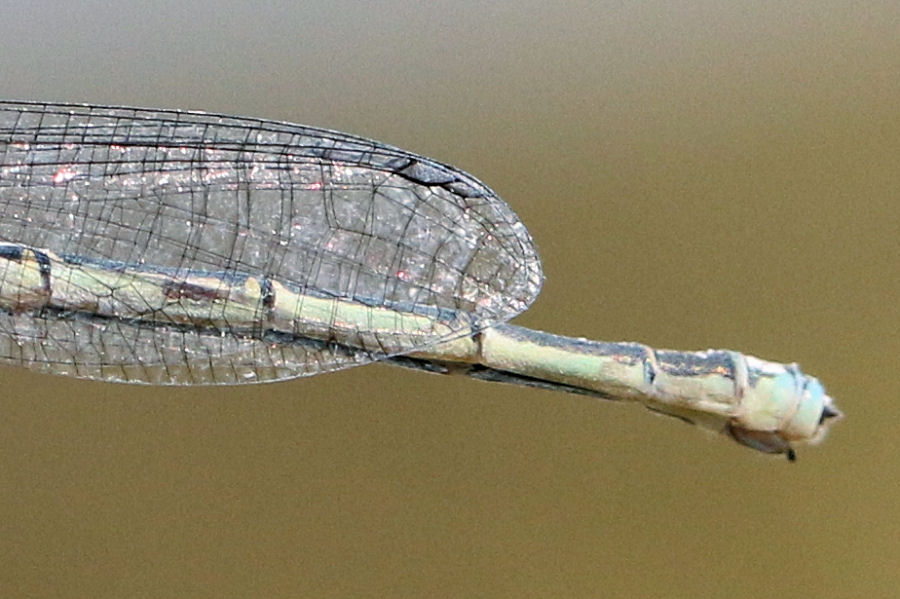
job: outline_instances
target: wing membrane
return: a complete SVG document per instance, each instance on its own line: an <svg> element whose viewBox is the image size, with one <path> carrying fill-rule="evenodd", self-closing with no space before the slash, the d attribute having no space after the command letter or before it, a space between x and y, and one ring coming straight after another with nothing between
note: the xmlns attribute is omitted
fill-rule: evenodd
<svg viewBox="0 0 900 599"><path fill-rule="evenodd" d="M417 314L464 313L468 318L446 320L431 335L418 333L396 343L390 353L403 353L507 320L530 305L541 285L540 265L531 237L511 209L482 183L461 171L401 150L340 133L283 123L196 113L108 107L0 102L0 241L121 267L125 265L156 269L177 278L200 272L221 272L222 278L250 276L276 281L295 292L374 306L394 306ZM218 326L201 330L142 322L92 319L90 314L15 313L0 315L0 361L53 372L98 379L185 384L271 380L314 374L380 359L388 355L379 344L363 343L358 347L338 346L328 340L274 339L262 328L254 337ZM360 330L359 339L377 338L373 331Z"/></svg>

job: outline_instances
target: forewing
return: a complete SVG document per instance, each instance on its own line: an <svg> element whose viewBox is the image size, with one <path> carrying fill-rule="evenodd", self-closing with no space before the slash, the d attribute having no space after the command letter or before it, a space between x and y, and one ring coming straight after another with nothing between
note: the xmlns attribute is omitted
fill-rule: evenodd
<svg viewBox="0 0 900 599"><path fill-rule="evenodd" d="M504 321L526 308L538 293L541 281L540 265L530 235L509 207L482 183L461 171L383 144L335 132L276 122L196 113L89 106L0 102L0 241L112 265L139 265L178 275L212 271L227 277L253 276L275 281L298 293L431 315L442 322L433 330L396 338L390 349L369 340L354 348L331 342L329 335L315 339L273 337L263 329L252 335L221 327L189 328L79 314L0 313L0 362L88 378L175 384L220 384L282 379L333 370L419 349L438 341ZM360 340L378 337L360 329Z"/></svg>

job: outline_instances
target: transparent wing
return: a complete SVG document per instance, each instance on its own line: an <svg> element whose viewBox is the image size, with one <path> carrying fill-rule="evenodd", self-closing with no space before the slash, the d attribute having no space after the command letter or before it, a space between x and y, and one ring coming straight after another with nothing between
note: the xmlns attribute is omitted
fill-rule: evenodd
<svg viewBox="0 0 900 599"><path fill-rule="evenodd" d="M100 263L138 265L180 275L199 271L269 278L299 293L427 314L465 314L467 318L449 318L431 334L400 335L389 352L375 342L347 348L327 340L274 339L263 330L238 335L224 327L167 327L162 324L60 313L0 313L0 362L88 378L178 384L220 384L282 379L333 370L419 349L444 339L503 322L526 308L538 293L542 281L539 261L531 237L511 209L482 183L463 172L410 153L346 134L283 123L197 113L76 105L0 102L0 240ZM374 331L360 330L359 339L375 339Z"/></svg>

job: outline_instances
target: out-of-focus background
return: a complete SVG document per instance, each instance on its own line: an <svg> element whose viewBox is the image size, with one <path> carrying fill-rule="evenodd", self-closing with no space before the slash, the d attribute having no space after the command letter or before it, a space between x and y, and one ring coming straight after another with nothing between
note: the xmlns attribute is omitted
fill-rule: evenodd
<svg viewBox="0 0 900 599"><path fill-rule="evenodd" d="M795 361L822 379L847 415L821 447L801 447L797 464L761 455L633 406L375 366L274 385L222 388L141 388L46 377L8 368L0 370L0 594L5 597L766 597L893 597L900 583L900 452L896 364L900 349L900 8L895 3L811 2L508 2L331 2L296 3L176 2L7 2L0 18L0 93L3 97L197 109L289 120L364 135L457 165L496 188L528 225L540 249L547 279L540 299L517 323L554 332L684 349L726 347L781 361Z"/></svg>

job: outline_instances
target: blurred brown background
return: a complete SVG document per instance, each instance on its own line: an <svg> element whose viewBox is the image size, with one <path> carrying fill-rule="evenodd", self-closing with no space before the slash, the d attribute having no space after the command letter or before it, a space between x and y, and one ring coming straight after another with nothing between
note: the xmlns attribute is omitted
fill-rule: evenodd
<svg viewBox="0 0 900 599"><path fill-rule="evenodd" d="M895 596L900 580L900 463L897 378L900 330L900 6L827 2L581 2L558 6L543 2L312 2L257 5L222 2L5 3L0 21L0 96L195 109L290 120L369 136L467 169L497 190L527 223L542 253L547 279L541 298L518 323L560 333L686 349L730 347L775 360L796 361L822 380L848 416L820 448L800 447L798 464L763 456L632 406L375 366L276 385L193 389L138 388L43 377L5 367L0 402L0 595L7 597L636 597Z"/></svg>

